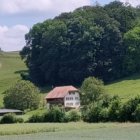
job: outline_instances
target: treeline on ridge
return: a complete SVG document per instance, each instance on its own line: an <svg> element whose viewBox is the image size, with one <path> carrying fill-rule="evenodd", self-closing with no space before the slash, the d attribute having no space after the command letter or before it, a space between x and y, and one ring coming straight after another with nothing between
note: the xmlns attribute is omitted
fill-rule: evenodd
<svg viewBox="0 0 140 140"><path fill-rule="evenodd" d="M97 77L101 79L106 82L114 80L140 71L140 50L139 46L140 42L140 25L139 21L140 15L140 7L135 8L128 4L127 5L117 1L115 1L103 6L87 6L76 9L74 12L67 13L63 13L53 19L46 20L42 23L35 24L25 36L26 41L26 45L20 53L22 58L24 59L29 69L29 76L26 74L22 74L22 76L25 80L27 78L40 85L48 84L52 85L73 84L80 84L86 77L93 76Z"/></svg>

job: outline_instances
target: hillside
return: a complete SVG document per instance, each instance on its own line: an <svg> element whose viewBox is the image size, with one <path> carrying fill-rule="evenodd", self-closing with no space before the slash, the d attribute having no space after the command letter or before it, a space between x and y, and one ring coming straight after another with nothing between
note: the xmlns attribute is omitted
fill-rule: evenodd
<svg viewBox="0 0 140 140"><path fill-rule="evenodd" d="M24 63L20 58L19 54L17 52L14 52L10 53L6 53L0 54L0 107L2 107L3 103L2 104L2 99L4 95L2 93L12 85L18 80L20 79L20 72L21 72L27 69ZM118 95L124 100L126 100L130 98L135 96L136 95L140 94L140 75L138 74L131 76L114 82L105 86L107 92L112 95ZM46 93L48 90L48 86L47 88L43 88L42 93ZM42 94L43 98L45 95L46 94Z"/></svg>
<svg viewBox="0 0 140 140"><path fill-rule="evenodd" d="M140 95L140 74L135 74L135 75L119 80L110 84L105 86L106 89L109 94L114 95L119 95L124 101L137 95Z"/></svg>
<svg viewBox="0 0 140 140"><path fill-rule="evenodd" d="M20 79L20 72L27 69L26 68L26 67L23 61L21 60L19 55L18 52L13 52L9 53L0 53L0 108L3 104L2 101L3 95L2 93L12 85L18 80Z"/></svg>

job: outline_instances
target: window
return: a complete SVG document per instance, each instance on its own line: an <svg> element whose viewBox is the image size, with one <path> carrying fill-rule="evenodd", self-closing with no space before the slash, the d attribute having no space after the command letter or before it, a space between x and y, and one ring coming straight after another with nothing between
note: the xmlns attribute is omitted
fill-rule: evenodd
<svg viewBox="0 0 140 140"><path fill-rule="evenodd" d="M72 97L67 97L64 99L69 100L74 100L74 98Z"/></svg>
<svg viewBox="0 0 140 140"><path fill-rule="evenodd" d="M75 100L79 100L79 97L75 97Z"/></svg>

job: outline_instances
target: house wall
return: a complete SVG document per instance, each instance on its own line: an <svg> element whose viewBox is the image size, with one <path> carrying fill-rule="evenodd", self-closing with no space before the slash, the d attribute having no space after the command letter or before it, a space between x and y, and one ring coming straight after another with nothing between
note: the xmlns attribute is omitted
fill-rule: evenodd
<svg viewBox="0 0 140 140"><path fill-rule="evenodd" d="M64 99L64 105L65 107L76 108L80 107L80 96L78 92L71 92L67 94Z"/></svg>

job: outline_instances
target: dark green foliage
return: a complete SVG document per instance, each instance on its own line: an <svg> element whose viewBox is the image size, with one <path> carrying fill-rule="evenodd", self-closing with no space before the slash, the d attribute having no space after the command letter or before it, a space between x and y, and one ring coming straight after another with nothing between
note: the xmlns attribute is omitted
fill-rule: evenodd
<svg viewBox="0 0 140 140"><path fill-rule="evenodd" d="M140 96L135 97L134 99L130 99L128 102L124 103L124 104L121 111L121 117L122 121L134 121L138 119L134 118L137 116L134 115L134 111L136 113L135 111L139 105L140 103Z"/></svg>
<svg viewBox="0 0 140 140"><path fill-rule="evenodd" d="M139 46L140 42L140 24L136 26L136 27L129 31L124 35L124 42L126 47L127 45L125 60L124 58L124 63L123 65L125 74L129 75L130 74L138 72L140 72L140 50Z"/></svg>
<svg viewBox="0 0 140 140"><path fill-rule="evenodd" d="M48 122L60 122L58 123L65 122L76 122L81 120L81 115L80 111L75 110L71 110L68 112L66 112L62 109L56 106L51 108L45 113L41 114L35 114L31 116L28 120L28 122L33 123Z"/></svg>
<svg viewBox="0 0 140 140"><path fill-rule="evenodd" d="M52 107L48 112L44 114L44 122L64 122L65 114L65 112L63 110L56 106L57 107Z"/></svg>
<svg viewBox="0 0 140 140"><path fill-rule="evenodd" d="M133 115L135 119L135 121L140 122L140 104L138 104L134 113L133 114Z"/></svg>
<svg viewBox="0 0 140 140"><path fill-rule="evenodd" d="M19 123L24 123L24 119L19 117L17 119L16 117L16 122Z"/></svg>
<svg viewBox="0 0 140 140"><path fill-rule="evenodd" d="M109 116L109 109L107 108L102 108L102 109L99 114L99 119L101 122L105 122L110 121Z"/></svg>
<svg viewBox="0 0 140 140"><path fill-rule="evenodd" d="M112 121L120 121L120 115L121 107L121 103L120 99L115 99L117 100L113 100L110 104L109 109L109 115L108 113L109 117L109 120Z"/></svg>
<svg viewBox="0 0 140 140"><path fill-rule="evenodd" d="M125 4L124 3L117 1L113 1L115 2L112 2L109 4L105 6L105 8L109 15L111 17L118 21L120 23L119 27L121 32L124 33L128 31L134 27L135 23L135 22L137 18L136 14L137 14L135 9L128 4L123 5Z"/></svg>
<svg viewBox="0 0 140 140"><path fill-rule="evenodd" d="M4 103L5 107L8 108L12 108L21 110L30 109L37 109L39 106L40 102L40 98L39 91L31 82L27 81L18 81L16 84L5 92Z"/></svg>
<svg viewBox="0 0 140 140"><path fill-rule="evenodd" d="M28 72L22 72L20 75L23 80L30 80L30 77Z"/></svg>
<svg viewBox="0 0 140 140"><path fill-rule="evenodd" d="M23 123L24 120L21 118L17 118L15 114L11 113L7 113L9 114L5 114L1 119L0 123L5 124L18 123Z"/></svg>
<svg viewBox="0 0 140 140"><path fill-rule="evenodd" d="M92 104L91 104L84 108L82 112L82 116L84 121L87 122L97 122L101 121L99 117L100 115L100 111L101 113L102 108L98 103L94 103Z"/></svg>
<svg viewBox="0 0 140 140"><path fill-rule="evenodd" d="M35 114L31 116L28 120L28 122L33 123L39 123L44 121L44 114L39 115L41 114Z"/></svg>
<svg viewBox="0 0 140 140"><path fill-rule="evenodd" d="M26 45L20 53L22 58L24 59L29 69L30 80L31 80L40 85L46 84L80 84L85 78L93 75L99 78L104 80L105 82L113 80L123 76L127 74L131 65L131 60L127 62L128 59L127 56L128 45L125 46L124 38L124 34L130 30L133 30L134 26L138 21L138 10L128 5L124 5L123 3L115 1L103 7L101 6L87 6L76 9L73 13L64 13L51 20L47 20L42 23L39 23L33 26L33 27L25 37L26 41ZM128 67L122 67L125 63Z"/></svg>
<svg viewBox="0 0 140 140"><path fill-rule="evenodd" d="M81 117L81 113L79 111L75 110L69 110L71 111L67 112L66 117L67 117L67 121L70 122L75 122L80 121Z"/></svg>

